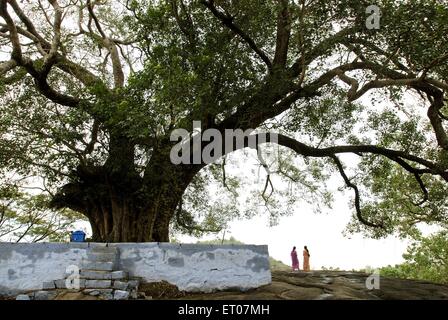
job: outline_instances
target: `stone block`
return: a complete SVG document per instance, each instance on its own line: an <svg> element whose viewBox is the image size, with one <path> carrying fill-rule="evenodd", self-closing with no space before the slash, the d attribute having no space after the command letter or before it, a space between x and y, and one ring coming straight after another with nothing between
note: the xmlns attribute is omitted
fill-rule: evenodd
<svg viewBox="0 0 448 320"><path fill-rule="evenodd" d="M49 281L51 282L44 282L42 286L42 289L45 290L52 290L56 288L55 282L53 281Z"/></svg>
<svg viewBox="0 0 448 320"><path fill-rule="evenodd" d="M105 271L87 270L82 270L80 274L81 277L85 279L100 280L108 280L112 279L112 273L109 271Z"/></svg>
<svg viewBox="0 0 448 320"><path fill-rule="evenodd" d="M87 262L83 264L82 270L86 270L105 271L112 271L114 266L114 263L112 262Z"/></svg>
<svg viewBox="0 0 448 320"><path fill-rule="evenodd" d="M52 300L56 297L57 293L58 292L52 291L38 291L34 293L34 300Z"/></svg>
<svg viewBox="0 0 448 320"><path fill-rule="evenodd" d="M61 289L66 289L66 279L59 279L54 281L56 288Z"/></svg>
<svg viewBox="0 0 448 320"><path fill-rule="evenodd" d="M128 283L128 288L131 289L137 289L139 285L139 281L137 280L129 280Z"/></svg>
<svg viewBox="0 0 448 320"><path fill-rule="evenodd" d="M134 299L138 299L138 294L137 290L131 290L129 294L129 298Z"/></svg>
<svg viewBox="0 0 448 320"><path fill-rule="evenodd" d="M102 289L109 288L112 286L112 281L110 280L86 280L85 287L88 288Z"/></svg>
<svg viewBox="0 0 448 320"><path fill-rule="evenodd" d="M82 291L84 292L83 293L87 295L95 296L106 295L112 295L113 291L112 289L86 289Z"/></svg>
<svg viewBox="0 0 448 320"><path fill-rule="evenodd" d="M119 290L115 290L113 298L115 300L127 300L129 297L129 292L127 291Z"/></svg>
<svg viewBox="0 0 448 320"><path fill-rule="evenodd" d="M103 293L105 294L100 294L100 298L104 299L105 300L113 300L113 293Z"/></svg>
<svg viewBox="0 0 448 320"><path fill-rule="evenodd" d="M79 281L79 288L76 287L74 279L71 281L67 281L69 279L61 279L54 281L56 289L71 289L76 290L85 288L85 279L80 278ZM65 286L67 285L67 282L69 283L69 287Z"/></svg>
<svg viewBox="0 0 448 320"><path fill-rule="evenodd" d="M114 280L119 280L124 279L128 277L128 273L124 271L113 271L111 274L111 279Z"/></svg>
<svg viewBox="0 0 448 320"><path fill-rule="evenodd" d="M95 290L91 291L90 293L87 293L91 296L99 296L100 294L101 293L97 290Z"/></svg>
<svg viewBox="0 0 448 320"><path fill-rule="evenodd" d="M114 283L113 288L119 290L127 290L128 288L128 282L120 281L114 281Z"/></svg>
<svg viewBox="0 0 448 320"><path fill-rule="evenodd" d="M16 300L25 301L31 300L29 296L24 294L21 294L17 296L16 299Z"/></svg>

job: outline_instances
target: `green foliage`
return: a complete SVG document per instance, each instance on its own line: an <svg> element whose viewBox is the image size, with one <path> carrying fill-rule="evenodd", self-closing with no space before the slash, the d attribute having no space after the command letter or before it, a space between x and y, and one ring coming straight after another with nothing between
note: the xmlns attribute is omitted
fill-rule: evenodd
<svg viewBox="0 0 448 320"><path fill-rule="evenodd" d="M83 216L73 211L66 209L59 211L53 211L48 209L49 197L44 195L32 195L21 192L14 186L3 185L0 189L0 240L7 242L64 242L69 241L69 230L73 227L73 223L83 220Z"/></svg>
<svg viewBox="0 0 448 320"><path fill-rule="evenodd" d="M408 248L406 253L403 256L405 262L398 265L384 267L380 269L382 275L397 278L416 279L448 284L448 234L446 231L442 231L425 238L426 237L420 237L413 242Z"/></svg>
<svg viewBox="0 0 448 320"><path fill-rule="evenodd" d="M290 271L291 269L291 267L285 264L281 261L275 259L271 257L269 257L269 259L271 271Z"/></svg>
<svg viewBox="0 0 448 320"><path fill-rule="evenodd" d="M236 239L233 236L228 239L221 239L207 240L195 242L198 244L202 244L219 245L242 245L246 244Z"/></svg>
<svg viewBox="0 0 448 320"><path fill-rule="evenodd" d="M373 230L364 227L354 218L347 228L347 232L363 232L367 235L377 238L385 236L396 231L400 236L405 237L416 235L420 224L433 224L446 229L448 220L447 210L448 206L448 189L446 183L437 177L429 176L421 177L426 186L424 192L414 176L390 160L379 157L365 157L359 166L364 175L358 178L364 187L363 198L363 216L373 222L383 223L385 228Z"/></svg>
<svg viewBox="0 0 448 320"><path fill-rule="evenodd" d="M347 135L353 131L355 125L360 119L360 115L364 108L361 104L348 102L346 98L346 93L339 88L332 88L327 90L320 97L308 100L295 106L290 112L287 121L284 125L287 130L300 133L306 139L310 139L314 145L322 147L334 144L335 142L343 140Z"/></svg>

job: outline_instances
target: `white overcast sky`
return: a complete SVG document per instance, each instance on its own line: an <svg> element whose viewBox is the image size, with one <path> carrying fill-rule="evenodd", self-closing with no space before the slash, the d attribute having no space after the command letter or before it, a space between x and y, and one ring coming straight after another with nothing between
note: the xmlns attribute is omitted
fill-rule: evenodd
<svg viewBox="0 0 448 320"><path fill-rule="evenodd" d="M376 267L398 264L403 261L402 256L407 246L407 242L394 237L390 237L382 240L366 239L359 235L355 235L350 238L346 237L342 234L353 212L348 205L351 195L350 191L337 196L332 209L325 209L323 214L315 214L311 206L305 203L297 205L294 213L290 216L281 218L279 224L270 228L267 216L261 215L249 220L241 220L232 222L226 236L226 240L232 236L238 240L248 244L268 245L270 255L275 259L280 260L286 264L290 265L290 253L293 246L298 247L300 267L302 265L302 246L307 245L311 255L310 263L312 269L320 269L324 267L339 268L343 270L361 269L367 266ZM178 239L184 242L195 242L199 239L185 236ZM208 236L203 239L214 239L218 236Z"/></svg>

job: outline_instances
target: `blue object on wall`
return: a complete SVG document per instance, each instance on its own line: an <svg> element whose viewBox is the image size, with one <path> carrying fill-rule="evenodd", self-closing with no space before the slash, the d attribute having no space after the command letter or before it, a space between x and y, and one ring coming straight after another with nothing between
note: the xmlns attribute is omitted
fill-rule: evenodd
<svg viewBox="0 0 448 320"><path fill-rule="evenodd" d="M86 234L82 231L73 231L71 235L71 241L74 242L85 242Z"/></svg>

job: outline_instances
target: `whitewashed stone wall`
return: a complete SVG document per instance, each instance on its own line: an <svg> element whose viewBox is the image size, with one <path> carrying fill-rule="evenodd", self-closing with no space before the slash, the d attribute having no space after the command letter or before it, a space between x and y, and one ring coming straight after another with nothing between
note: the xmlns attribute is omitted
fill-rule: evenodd
<svg viewBox="0 0 448 320"><path fill-rule="evenodd" d="M118 247L119 256L115 269L127 271L131 277L140 277L146 281L151 282L164 280L178 286L180 290L192 292L207 292L230 289L247 290L271 283L268 250L267 246L237 245L204 245L157 243L120 243L108 245ZM54 243L22 244L0 243L0 295L14 295L26 291L42 289L42 283L64 278L67 267L71 265L82 266L92 248L106 245L97 243Z"/></svg>

